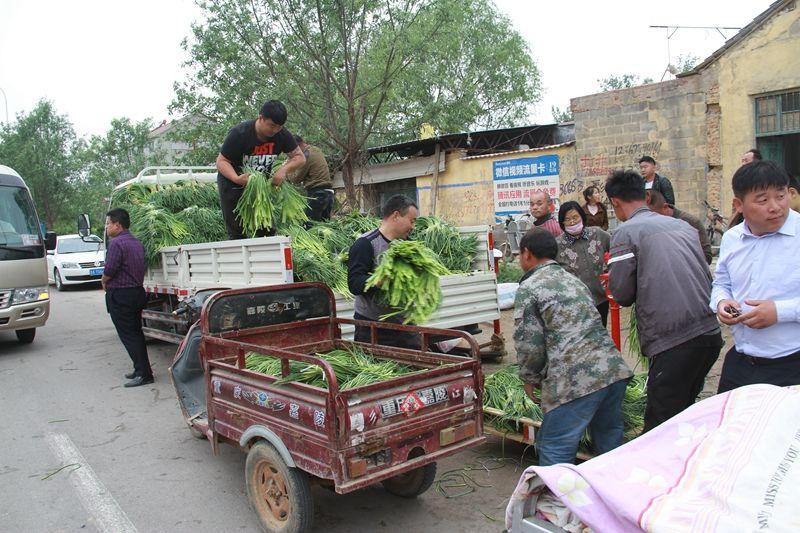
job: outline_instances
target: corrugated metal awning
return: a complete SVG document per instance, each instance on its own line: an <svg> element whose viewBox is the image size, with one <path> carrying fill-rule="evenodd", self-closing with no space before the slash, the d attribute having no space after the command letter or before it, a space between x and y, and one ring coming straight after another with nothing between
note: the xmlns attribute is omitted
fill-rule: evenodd
<svg viewBox="0 0 800 533"><path fill-rule="evenodd" d="M545 146L513 151L507 151L471 156L466 156L459 159L463 160L468 160L505 156L535 152L547 151L563 147L574 145L575 140L562 143Z"/></svg>

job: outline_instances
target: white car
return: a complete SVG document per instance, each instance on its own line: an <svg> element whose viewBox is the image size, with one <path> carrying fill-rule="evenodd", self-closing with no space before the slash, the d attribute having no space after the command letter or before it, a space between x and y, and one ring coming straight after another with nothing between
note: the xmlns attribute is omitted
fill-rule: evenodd
<svg viewBox="0 0 800 533"><path fill-rule="evenodd" d="M78 235L64 235L57 237L56 249L47 252L48 274L49 282L55 284L57 290L63 290L64 286L88 283L99 282L103 273L105 262L105 251L102 239L95 235L91 235L83 239Z"/></svg>

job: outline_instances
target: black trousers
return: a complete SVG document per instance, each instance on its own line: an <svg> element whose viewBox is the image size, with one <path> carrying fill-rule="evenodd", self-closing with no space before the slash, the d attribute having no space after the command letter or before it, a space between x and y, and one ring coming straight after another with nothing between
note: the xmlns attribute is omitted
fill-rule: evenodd
<svg viewBox="0 0 800 533"><path fill-rule="evenodd" d="M377 328L377 343L383 345L415 350L419 350L421 346L421 340L419 335L408 332ZM354 340L358 342L371 343L371 328L362 326L355 326ZM375 322L379 322L366 317L358 313L354 313L354 319Z"/></svg>
<svg viewBox="0 0 800 533"><path fill-rule="evenodd" d="M608 318L609 310L609 302L608 300L596 306L596 308L600 314L602 323L604 327L606 327Z"/></svg>
<svg viewBox="0 0 800 533"><path fill-rule="evenodd" d="M325 221L330 219L334 201L334 195L331 190L318 188L319 189L309 189L307 192L309 200L309 206L306 213L310 220L315 221Z"/></svg>
<svg viewBox="0 0 800 533"><path fill-rule="evenodd" d="M651 358L647 386L647 403L645 415L644 432L648 431L683 411L695 402L698 394L702 391L706 376L716 361L723 344L721 332L708 335L701 335L658 354Z"/></svg>
<svg viewBox="0 0 800 533"><path fill-rule="evenodd" d="M147 351L146 343L142 328L142 321L141 316L147 300L146 291L141 287L108 289L106 293L106 306L119 337L132 361L136 375L147 378L152 377L152 372Z"/></svg>
<svg viewBox="0 0 800 533"><path fill-rule="evenodd" d="M241 226L236 218L234 211L245 188L236 186L231 182L225 178L218 178L218 189L220 197L220 204L229 240L241 239L244 238L243 231Z"/></svg>
<svg viewBox="0 0 800 533"><path fill-rule="evenodd" d="M250 235L244 235L242 227L237 219L234 211L244 191L244 187L239 187L234 185L225 178L218 178L218 189L220 197L220 204L229 240L248 238L253 237ZM258 237L271 236L275 234L275 229L274 227L269 230L259 230L255 236ZM228 183L222 183L223 180Z"/></svg>
<svg viewBox="0 0 800 533"><path fill-rule="evenodd" d="M769 359L750 357L736 350L735 346L726 354L719 382L718 393L726 392L742 386L754 384L770 384L778 386L788 386L800 384L800 352L776 359Z"/></svg>

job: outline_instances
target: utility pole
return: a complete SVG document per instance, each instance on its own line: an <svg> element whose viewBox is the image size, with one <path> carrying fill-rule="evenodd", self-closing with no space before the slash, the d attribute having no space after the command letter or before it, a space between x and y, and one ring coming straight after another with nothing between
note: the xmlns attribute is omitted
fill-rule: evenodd
<svg viewBox="0 0 800 533"><path fill-rule="evenodd" d="M0 93L2 93L4 99L5 105L6 125L10 125L9 119L8 108L8 104L7 97L3 89L1 87L0 89Z"/></svg>

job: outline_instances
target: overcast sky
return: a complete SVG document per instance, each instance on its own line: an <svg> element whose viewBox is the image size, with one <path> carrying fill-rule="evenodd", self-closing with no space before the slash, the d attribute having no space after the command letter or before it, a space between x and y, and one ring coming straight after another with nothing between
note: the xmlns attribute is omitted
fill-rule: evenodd
<svg viewBox="0 0 800 533"><path fill-rule="evenodd" d="M181 63L187 58L179 43L190 33L190 23L200 20L201 12L190 0L110 0L36 1L0 0L0 87L6 95L11 121L18 112L29 112L41 97L53 101L59 113L69 115L79 135L105 133L112 118L127 116L135 120L150 118L156 123L169 118L167 107L173 97L172 83L182 77ZM666 29L650 29L649 25L692 26L744 26L770 5L771 0L678 0L656 2L635 0L597 2L588 0L558 1L496 0L499 9L511 19L515 29L525 37L541 73L544 92L542 102L535 107L532 122L551 123L551 106L567 107L570 98L597 92L599 79L612 74L632 73L660 80L668 64ZM668 42L673 61L682 53L705 58L725 42L717 30L679 29ZM6 119L3 96L0 92L0 122ZM729 38L735 31L724 31Z"/></svg>

